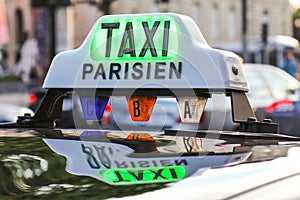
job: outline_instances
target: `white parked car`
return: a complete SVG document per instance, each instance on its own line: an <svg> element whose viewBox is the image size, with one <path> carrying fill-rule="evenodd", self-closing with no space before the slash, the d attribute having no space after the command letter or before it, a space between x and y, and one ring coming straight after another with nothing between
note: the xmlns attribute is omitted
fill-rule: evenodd
<svg viewBox="0 0 300 200"><path fill-rule="evenodd" d="M22 116L25 114L35 115L34 114L34 112L30 109L26 107L11 104L1 103L0 104L0 122L16 122L16 121L18 118L18 116Z"/></svg>

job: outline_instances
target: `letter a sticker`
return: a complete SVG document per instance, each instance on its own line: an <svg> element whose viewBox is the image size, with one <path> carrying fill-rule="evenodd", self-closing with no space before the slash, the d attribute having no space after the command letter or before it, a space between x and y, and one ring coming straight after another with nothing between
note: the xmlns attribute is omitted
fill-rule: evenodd
<svg viewBox="0 0 300 200"><path fill-rule="evenodd" d="M178 107L181 119L182 122L187 123L199 123L204 109L205 105L207 101L207 98L203 97L178 97L177 100Z"/></svg>

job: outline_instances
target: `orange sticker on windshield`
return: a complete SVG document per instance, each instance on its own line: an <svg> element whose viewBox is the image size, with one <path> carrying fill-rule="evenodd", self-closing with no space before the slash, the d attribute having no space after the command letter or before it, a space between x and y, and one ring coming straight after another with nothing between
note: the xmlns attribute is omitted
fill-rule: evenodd
<svg viewBox="0 0 300 200"><path fill-rule="evenodd" d="M131 117L133 121L148 121L150 118L152 111L153 108L155 104L157 97L131 97L127 100L128 102L128 106L130 114Z"/></svg>

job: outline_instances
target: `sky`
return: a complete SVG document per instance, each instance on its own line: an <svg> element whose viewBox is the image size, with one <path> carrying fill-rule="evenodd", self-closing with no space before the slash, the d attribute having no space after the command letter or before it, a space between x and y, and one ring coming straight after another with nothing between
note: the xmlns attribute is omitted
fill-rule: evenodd
<svg viewBox="0 0 300 200"><path fill-rule="evenodd" d="M293 6L297 6L300 7L300 0L289 0L289 1Z"/></svg>

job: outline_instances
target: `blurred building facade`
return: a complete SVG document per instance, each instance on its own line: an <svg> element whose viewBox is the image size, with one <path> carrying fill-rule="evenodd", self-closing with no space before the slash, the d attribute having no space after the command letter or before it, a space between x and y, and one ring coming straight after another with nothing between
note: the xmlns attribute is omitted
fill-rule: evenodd
<svg viewBox="0 0 300 200"><path fill-rule="evenodd" d="M53 55L61 51L78 47L86 36L94 23L104 12L99 5L104 2L109 4L111 14L137 13L158 12L173 12L187 15L191 17L196 21L208 43L212 46L218 46L219 44L231 42L241 42L242 38L242 0L188 0L184 1L180 0L81 0L11 0L4 0L7 13L7 18L10 35L10 41L6 46L9 52L9 63L12 65L17 62L18 56L18 52L23 41L23 33L27 32L36 37L39 45L39 50L41 55L38 62L42 69L46 71ZM288 0L247 0L247 14L248 36L249 38L261 36L262 23L268 22L268 35L287 35L291 36L293 30L291 9Z"/></svg>
<svg viewBox="0 0 300 200"><path fill-rule="evenodd" d="M242 0L225 0L221 1L217 0L189 0L185 1L179 0L145 0L142 5L139 0L123 0L121 1L115 1L113 8L113 13L132 13L155 12L174 12L187 15L191 17L195 20L209 44L213 45L213 46L223 42L236 41L240 41L242 38ZM274 35L280 34L283 35L292 35L292 17L291 8L288 0L247 0L248 14L247 13L248 22L248 31L249 37L260 36L261 34L261 26L265 19L269 24L269 34Z"/></svg>

